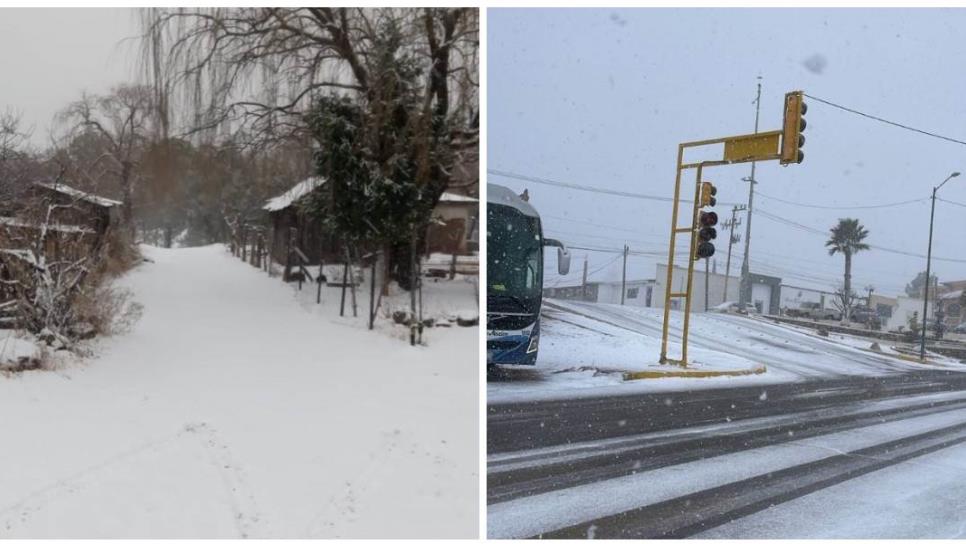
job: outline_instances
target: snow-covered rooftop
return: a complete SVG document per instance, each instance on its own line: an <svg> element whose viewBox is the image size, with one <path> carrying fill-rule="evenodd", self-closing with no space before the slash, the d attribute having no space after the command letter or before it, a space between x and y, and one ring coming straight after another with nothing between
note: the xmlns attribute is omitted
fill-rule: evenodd
<svg viewBox="0 0 966 544"><path fill-rule="evenodd" d="M120 206L122 202L79 190L62 183L44 182L36 182L37 185L68 196L74 199L85 201L89 203L104 207Z"/></svg>
<svg viewBox="0 0 966 544"><path fill-rule="evenodd" d="M959 299L962 295L964 290L960 289L942 294L939 298L946 300L955 300Z"/></svg>
<svg viewBox="0 0 966 544"><path fill-rule="evenodd" d="M439 200L440 202L461 203L477 203L478 199L468 196L450 192L444 192L441 196Z"/></svg>
<svg viewBox="0 0 966 544"><path fill-rule="evenodd" d="M94 230L76 225L70 225L55 223L50 223L46 226L49 230L59 232L82 233L90 234L95 232ZM41 225L34 223L29 223L13 217L0 216L0 225L19 228L39 229Z"/></svg>
<svg viewBox="0 0 966 544"><path fill-rule="evenodd" d="M284 209L321 186L327 181L324 178L315 176L305 179L294 186L284 193L268 200L263 209L271 212Z"/></svg>

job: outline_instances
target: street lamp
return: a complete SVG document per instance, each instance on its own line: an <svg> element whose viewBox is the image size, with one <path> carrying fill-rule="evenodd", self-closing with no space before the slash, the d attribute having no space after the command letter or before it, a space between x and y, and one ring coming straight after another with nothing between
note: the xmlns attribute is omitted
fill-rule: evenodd
<svg viewBox="0 0 966 544"><path fill-rule="evenodd" d="M920 351L920 359L925 361L925 351L927 315L930 277L931 259L931 252L936 195L937 191L947 182L951 179L960 175L960 172L953 172L938 186L933 188L930 219L929 240L927 254L927 266L925 280L923 308L922 322L923 322L921 334Z"/></svg>

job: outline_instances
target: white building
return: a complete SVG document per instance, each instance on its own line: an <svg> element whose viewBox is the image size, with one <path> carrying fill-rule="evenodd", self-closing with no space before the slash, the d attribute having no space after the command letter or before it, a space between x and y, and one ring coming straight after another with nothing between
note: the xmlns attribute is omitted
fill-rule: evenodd
<svg viewBox="0 0 966 544"><path fill-rule="evenodd" d="M630 280L625 283L624 305L651 307L655 305L653 296L655 283L654 279L648 279L644 280ZM596 301L602 303L617 304L621 304L621 282L617 281L615 282L597 282Z"/></svg>
<svg viewBox="0 0 966 544"><path fill-rule="evenodd" d="M708 307L712 308L727 301L737 301L739 295L740 279L736 277L729 277L727 283L727 295L725 291L725 274L709 273L708 278ZM695 266L692 281L692 293L691 310L695 312L705 312L705 274L702 266ZM667 264L657 264L651 306L664 308L665 288L667 277ZM675 266L672 275L672 292L685 292L687 285L687 268ZM671 309L683 309L684 300L680 298L671 298Z"/></svg>

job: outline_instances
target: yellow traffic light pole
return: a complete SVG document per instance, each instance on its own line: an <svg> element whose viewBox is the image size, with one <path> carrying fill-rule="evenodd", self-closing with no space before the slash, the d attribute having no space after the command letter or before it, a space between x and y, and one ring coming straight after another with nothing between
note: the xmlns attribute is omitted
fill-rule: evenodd
<svg viewBox="0 0 966 544"><path fill-rule="evenodd" d="M701 198L702 176L705 167L738 164L756 161L779 160L783 165L801 161L800 145L803 140L800 134L804 124L802 117L804 107L801 90L786 94L783 128L779 130L689 142L679 144L676 173L665 289L664 312L660 364L676 364L686 368L688 363L687 352L695 257L697 248L698 217ZM684 299L681 360L671 359L667 356L671 299ZM686 291L673 292L672 287L677 234L690 234ZM690 226L678 227L682 171L696 168L695 190ZM717 160L684 163L685 149L724 144L723 159Z"/></svg>

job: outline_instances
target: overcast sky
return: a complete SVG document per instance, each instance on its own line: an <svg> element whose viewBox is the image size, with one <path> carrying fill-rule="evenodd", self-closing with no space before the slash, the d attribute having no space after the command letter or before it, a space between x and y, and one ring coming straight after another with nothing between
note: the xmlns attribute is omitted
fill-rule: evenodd
<svg viewBox="0 0 966 544"><path fill-rule="evenodd" d="M966 10L614 9L527 10L491 9L488 14L488 168L568 182L652 195L672 196L677 146L680 142L754 132L756 75L763 78L761 130L780 129L784 93L800 89L819 98L966 141L966 52L962 40ZM925 198L953 170L966 170L965 147L881 124L808 100L805 163L781 168L776 162L758 164L755 208L825 232L841 217L857 217L870 231L868 243L925 255L929 216L929 201L878 209L831 210L790 205L768 197L821 206L857 206ZM546 234L576 245L620 248L626 240L633 250L666 251L671 211L668 203L581 192L489 175L487 180L519 190L529 189L532 203L543 215ZM784 277L785 283L830 289L843 278L843 257L827 255L822 236L754 214L751 251L752 271ZM855 289L873 284L880 294L897 294L925 265L925 259L873 250L856 255L853 271ZM966 208L937 201L933 269L941 280L966 279L966 264L937 261L935 256L966 260ZM717 183L720 202L747 202L750 164L707 169L706 178ZM603 266L618 255L589 253L591 271L602 267L591 279L620 280L620 259ZM628 278L654 278L658 258L633 256L628 261ZM966 204L966 174L947 183L938 196ZM719 229L716 258L719 271L724 271L727 238ZM570 282L578 279L586 252L576 251ZM740 270L743 242L734 246L732 275ZM718 204L719 217L730 216L730 206ZM553 286L561 277L548 272L545 282Z"/></svg>
<svg viewBox="0 0 966 544"><path fill-rule="evenodd" d="M134 9L94 8L48 8L44 9L22 8L1 8L0 13L0 86L0 110L10 109L21 113L24 126L33 128L33 143L37 146L45 146L52 117L70 102L78 99L83 91L102 94L116 84L132 80L136 72L132 62L136 57L136 43L122 41L138 34Z"/></svg>

